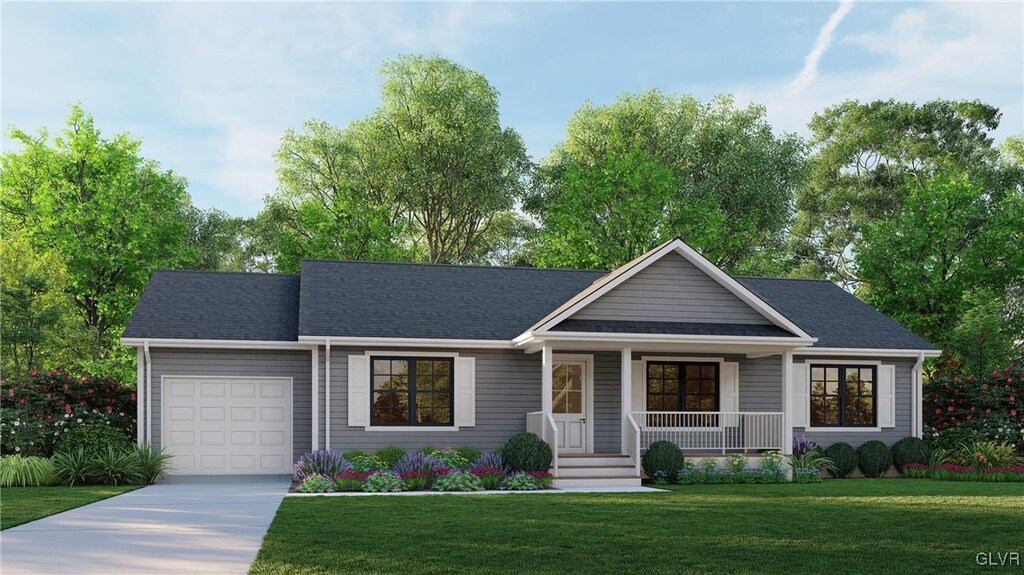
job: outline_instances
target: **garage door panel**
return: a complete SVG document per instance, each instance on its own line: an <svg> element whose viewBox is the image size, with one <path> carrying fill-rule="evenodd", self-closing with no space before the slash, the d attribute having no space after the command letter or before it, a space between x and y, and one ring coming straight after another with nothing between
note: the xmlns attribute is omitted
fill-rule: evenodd
<svg viewBox="0 0 1024 575"><path fill-rule="evenodd" d="M221 473L287 473L291 471L291 381L286 379L239 377L198 377L178 378L165 376L163 383L168 392L164 398L164 435L166 447L173 457L171 463L174 473L216 474Z"/></svg>

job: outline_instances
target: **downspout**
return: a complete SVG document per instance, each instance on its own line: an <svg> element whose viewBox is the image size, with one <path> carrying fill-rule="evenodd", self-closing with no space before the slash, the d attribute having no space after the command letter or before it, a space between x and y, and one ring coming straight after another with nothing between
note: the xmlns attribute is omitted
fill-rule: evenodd
<svg viewBox="0 0 1024 575"><path fill-rule="evenodd" d="M143 342L146 370L146 391L145 395L146 409L145 423L146 427L146 443L152 446L152 427L151 423L152 419L152 364L148 339Z"/></svg>
<svg viewBox="0 0 1024 575"><path fill-rule="evenodd" d="M331 380L330 376L331 356L331 342L328 337L325 342L325 449L331 449L330 432L330 427L331 423L330 412L331 403L330 400Z"/></svg>
<svg viewBox="0 0 1024 575"><path fill-rule="evenodd" d="M913 389L914 395L914 429L912 429L912 435L920 439L923 435L923 364L925 357L923 352L918 355L917 363L916 361L913 370L915 380Z"/></svg>

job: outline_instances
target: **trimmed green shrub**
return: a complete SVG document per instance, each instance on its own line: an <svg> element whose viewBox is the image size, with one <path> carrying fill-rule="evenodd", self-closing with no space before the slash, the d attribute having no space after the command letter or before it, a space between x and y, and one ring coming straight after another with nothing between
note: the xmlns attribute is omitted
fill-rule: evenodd
<svg viewBox="0 0 1024 575"><path fill-rule="evenodd" d="M927 443L921 439L916 437L907 437L895 443L891 448L893 464L898 472L904 474L904 466L910 463L927 464L931 455L931 451Z"/></svg>
<svg viewBox="0 0 1024 575"><path fill-rule="evenodd" d="M861 445L856 451L859 470L867 477L881 477L889 468L892 463L892 456L889 447L882 442L877 440L872 440Z"/></svg>
<svg viewBox="0 0 1024 575"><path fill-rule="evenodd" d="M146 484L152 484L167 475L170 460L172 456L160 448L154 447L148 444L138 445L134 448L133 453L138 465L138 477L140 482Z"/></svg>
<svg viewBox="0 0 1024 575"><path fill-rule="evenodd" d="M23 457L19 455L12 455L0 458L0 487L33 487L53 485L57 482L53 463L47 458L33 456Z"/></svg>
<svg viewBox="0 0 1024 575"><path fill-rule="evenodd" d="M108 485L132 484L139 481L141 471L138 459L133 451L119 449L113 446L108 446L105 450L91 459L89 475L100 483Z"/></svg>
<svg viewBox="0 0 1024 575"><path fill-rule="evenodd" d="M512 436L505 442L500 451L502 458L513 471L546 471L551 467L552 459L552 452L550 446L536 435L528 432L524 432Z"/></svg>
<svg viewBox="0 0 1024 575"><path fill-rule="evenodd" d="M834 469L828 469L829 474L835 478L847 478L856 468L858 463L856 450L850 444L843 442L838 442L833 444L824 450L824 455L832 461L834 465Z"/></svg>
<svg viewBox="0 0 1024 575"><path fill-rule="evenodd" d="M403 457L406 453L405 449L395 446L389 446L384 448L377 450L374 455L376 458L389 468L393 467L397 461Z"/></svg>
<svg viewBox="0 0 1024 575"><path fill-rule="evenodd" d="M130 437L121 429L103 424L90 424L76 427L69 430L62 435L56 445L54 451L60 453L70 453L82 448L87 457L96 457L101 455L109 448L124 452L132 449L133 443Z"/></svg>
<svg viewBox="0 0 1024 575"><path fill-rule="evenodd" d="M650 479L662 479L669 482L675 482L678 478L678 473L683 464L684 459L682 451L676 444L666 441L656 441L650 445L641 457L641 463L644 471Z"/></svg>
<svg viewBox="0 0 1024 575"><path fill-rule="evenodd" d="M79 448L73 451L65 453L57 453L51 458L57 479L61 484L73 487L77 485L83 485L91 482L92 463L91 458L85 454L83 449Z"/></svg>

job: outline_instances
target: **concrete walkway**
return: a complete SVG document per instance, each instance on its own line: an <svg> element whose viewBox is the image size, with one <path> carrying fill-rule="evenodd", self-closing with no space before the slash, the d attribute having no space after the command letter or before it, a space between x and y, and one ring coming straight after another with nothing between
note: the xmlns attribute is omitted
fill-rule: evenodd
<svg viewBox="0 0 1024 575"><path fill-rule="evenodd" d="M177 478L0 532L0 570L4 575L27 574L215 574L220 575L245 573L256 555L265 534L290 484L287 476L223 476L217 477Z"/></svg>

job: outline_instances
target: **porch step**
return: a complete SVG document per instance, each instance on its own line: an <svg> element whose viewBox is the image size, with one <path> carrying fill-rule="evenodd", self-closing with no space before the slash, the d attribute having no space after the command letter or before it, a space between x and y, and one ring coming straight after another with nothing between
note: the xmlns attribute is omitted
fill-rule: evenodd
<svg viewBox="0 0 1024 575"><path fill-rule="evenodd" d="M559 466L571 466L575 467L592 466L632 466L632 460L629 455L611 454L568 454L558 456Z"/></svg>
<svg viewBox="0 0 1024 575"><path fill-rule="evenodd" d="M610 487L624 487L639 486L642 481L629 455L617 454L568 454L558 456L558 472L553 482L553 486L557 488Z"/></svg>
<svg viewBox="0 0 1024 575"><path fill-rule="evenodd" d="M560 462L559 467L558 477L592 477L615 476L632 476L637 474L633 465L571 465L564 462Z"/></svg>
<svg viewBox="0 0 1024 575"><path fill-rule="evenodd" d="M614 477L561 477L554 479L552 484L554 488L572 488L595 487L632 487L641 485L641 478L632 476Z"/></svg>

